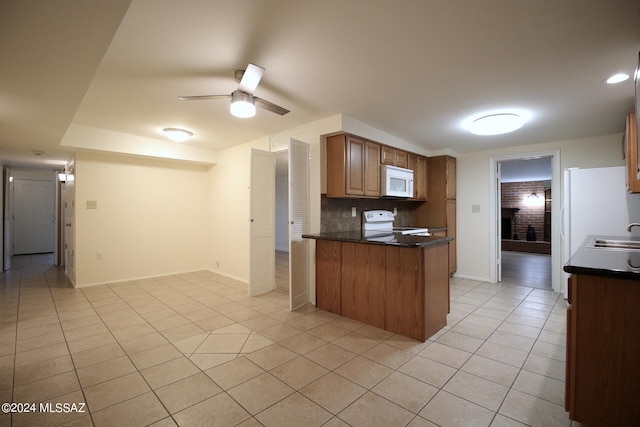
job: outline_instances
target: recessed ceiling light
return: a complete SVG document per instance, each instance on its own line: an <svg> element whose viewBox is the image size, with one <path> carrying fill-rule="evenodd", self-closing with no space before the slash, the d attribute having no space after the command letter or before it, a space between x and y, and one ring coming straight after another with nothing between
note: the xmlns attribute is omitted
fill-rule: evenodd
<svg viewBox="0 0 640 427"><path fill-rule="evenodd" d="M468 126L470 132L477 135L497 135L512 132L522 127L525 120L520 115L513 113L498 113L482 116L472 121Z"/></svg>
<svg viewBox="0 0 640 427"><path fill-rule="evenodd" d="M610 84L614 84L622 82L628 80L630 76L627 74L623 73L619 73L609 77L606 81L606 83Z"/></svg>
<svg viewBox="0 0 640 427"><path fill-rule="evenodd" d="M178 128L164 128L163 133L170 139L175 142L184 142L188 140L194 134L187 130L182 129Z"/></svg>

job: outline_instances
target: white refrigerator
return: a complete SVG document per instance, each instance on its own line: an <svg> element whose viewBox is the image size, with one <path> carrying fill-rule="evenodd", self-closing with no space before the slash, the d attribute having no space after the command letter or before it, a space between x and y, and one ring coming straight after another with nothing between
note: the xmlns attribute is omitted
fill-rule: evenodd
<svg viewBox="0 0 640 427"><path fill-rule="evenodd" d="M638 195L627 193L625 177L626 171L625 166L585 169L575 168L564 170L564 186L563 221L561 229L563 241L563 266L583 243L588 235L630 236L627 227L629 223L639 221L640 204ZM565 299L567 295L567 282L568 274L564 272L563 277L564 283ZM636 226L634 233L638 232Z"/></svg>

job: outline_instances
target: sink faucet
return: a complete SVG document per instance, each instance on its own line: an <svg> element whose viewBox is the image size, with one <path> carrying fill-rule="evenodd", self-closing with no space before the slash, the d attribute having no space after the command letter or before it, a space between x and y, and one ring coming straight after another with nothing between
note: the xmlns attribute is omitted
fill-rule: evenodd
<svg viewBox="0 0 640 427"><path fill-rule="evenodd" d="M629 224L626 231L631 232L631 229L635 226L640 227L640 223L634 223L636 222Z"/></svg>

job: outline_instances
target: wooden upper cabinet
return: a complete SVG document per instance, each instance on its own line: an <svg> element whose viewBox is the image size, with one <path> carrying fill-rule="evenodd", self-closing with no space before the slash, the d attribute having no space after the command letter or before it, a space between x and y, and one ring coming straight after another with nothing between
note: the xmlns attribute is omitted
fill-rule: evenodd
<svg viewBox="0 0 640 427"><path fill-rule="evenodd" d="M456 199L457 195L456 186L457 188L457 172L456 159L452 157L447 156L445 157L446 165L446 199Z"/></svg>
<svg viewBox="0 0 640 427"><path fill-rule="evenodd" d="M408 157L409 153L405 151L397 149L387 146L382 146L381 150L380 159L381 164L391 165L404 168L408 168Z"/></svg>
<svg viewBox="0 0 640 427"><path fill-rule="evenodd" d="M449 270L452 275L457 269L456 214L457 207L456 200L456 158L448 156L427 157L427 164L428 202L423 203L413 210L413 224L422 227L437 228L446 227L446 236L455 238L449 244L450 255L449 260Z"/></svg>
<svg viewBox="0 0 640 427"><path fill-rule="evenodd" d="M381 145L370 141L365 141L364 173L364 196L379 197L380 195L380 161L379 163Z"/></svg>
<svg viewBox="0 0 640 427"><path fill-rule="evenodd" d="M418 200L427 200L427 187L428 183L427 172L427 157L412 153L408 153L408 168L414 171L414 194L413 199Z"/></svg>
<svg viewBox="0 0 640 427"><path fill-rule="evenodd" d="M365 173L364 165L365 159L365 141L361 139L351 137L347 137L345 146L346 152L346 169L345 167L346 182L345 193L352 195L364 195L365 185L364 181Z"/></svg>
<svg viewBox="0 0 640 427"><path fill-rule="evenodd" d="M334 135L326 138L326 158L327 162L326 177L327 197L380 197L380 169L379 165L380 151L380 145L348 134Z"/></svg>
<svg viewBox="0 0 640 427"><path fill-rule="evenodd" d="M625 148L625 153L627 174L626 178L627 190L631 193L640 193L640 180L638 180L638 152L636 116L634 112L630 112L626 118L625 132L623 137L623 141Z"/></svg>

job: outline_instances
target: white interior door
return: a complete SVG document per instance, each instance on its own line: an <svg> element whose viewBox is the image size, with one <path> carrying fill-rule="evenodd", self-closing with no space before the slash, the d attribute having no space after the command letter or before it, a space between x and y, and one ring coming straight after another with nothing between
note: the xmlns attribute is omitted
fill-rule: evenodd
<svg viewBox="0 0 640 427"><path fill-rule="evenodd" d="M275 288L275 157L273 153L261 150L251 149L250 194L250 256L249 295L256 295L270 291Z"/></svg>
<svg viewBox="0 0 640 427"><path fill-rule="evenodd" d="M70 281L75 285L75 233L75 182L72 180L68 180L64 185L63 194L63 228L64 252L64 258L65 272Z"/></svg>
<svg viewBox="0 0 640 427"><path fill-rule="evenodd" d="M496 192L496 226L497 234L496 257L496 278L497 282L501 282L502 272L502 268L501 257L502 253L501 246L502 236L501 232L502 224L502 218L501 211L502 207L501 198L501 166L500 162L496 162L496 183L497 187Z"/></svg>
<svg viewBox="0 0 640 427"><path fill-rule="evenodd" d="M308 233L309 229L309 145L305 143L291 139L289 147L289 219L289 287L290 309L295 309L309 302L309 243L307 239L303 239L302 235Z"/></svg>
<svg viewBox="0 0 640 427"><path fill-rule="evenodd" d="M3 270L6 271L10 269L11 265L11 243L12 239L11 234L10 205L10 170L5 168L3 171L4 178L3 197L3 255L4 259L3 262Z"/></svg>
<svg viewBox="0 0 640 427"><path fill-rule="evenodd" d="M13 183L14 189L13 240L13 255L54 252L55 243L55 216L54 185L53 181L47 181L15 179Z"/></svg>

